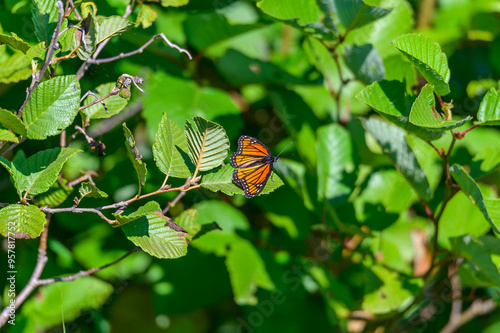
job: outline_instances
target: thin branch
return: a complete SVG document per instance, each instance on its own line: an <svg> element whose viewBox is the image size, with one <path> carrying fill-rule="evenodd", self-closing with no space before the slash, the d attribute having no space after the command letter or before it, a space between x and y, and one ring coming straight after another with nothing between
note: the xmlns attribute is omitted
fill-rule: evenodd
<svg viewBox="0 0 500 333"><path fill-rule="evenodd" d="M79 208L74 206L65 208L51 208L47 206L43 207L40 207L40 210L47 213L51 213L51 214L64 212L83 213L87 212L94 213L99 215L109 223L113 225L114 221L105 218L101 211L111 209L122 209L126 207L131 203L136 201L142 199L155 195L168 192L179 191L183 192L191 190L201 186L195 183L201 179L201 177L198 177L194 179L194 182L188 182L184 185L178 187L172 188L168 185L157 190L146 194L113 204L94 208Z"/></svg>
<svg viewBox="0 0 500 333"><path fill-rule="evenodd" d="M93 137L97 137L102 135L112 130L117 126L122 124L126 120L130 118L136 114L142 111L144 107L141 103L133 103L128 107L124 110L118 114L110 118L105 119L101 121L95 125L90 127L87 132L88 132L89 136Z"/></svg>
<svg viewBox="0 0 500 333"><path fill-rule="evenodd" d="M24 142L25 140L26 142L27 137L22 137L19 141L18 143L14 143L11 145L4 151L0 154L0 157L4 156L7 153L18 145Z"/></svg>
<svg viewBox="0 0 500 333"><path fill-rule="evenodd" d="M50 215L49 215L46 222L45 227L40 237L40 242L38 250L37 262L34 270L27 284L23 289L17 296L15 300L14 307L16 310L34 290L37 286L37 283L43 271L45 266L48 259L46 254L47 246L47 242L48 230L50 219ZM8 321L10 308L6 306L0 315L0 328Z"/></svg>
<svg viewBox="0 0 500 333"><path fill-rule="evenodd" d="M459 140L463 139L466 134L470 131L481 126L480 124L476 124L465 130L461 132L454 132L454 136L455 136L457 140Z"/></svg>
<svg viewBox="0 0 500 333"><path fill-rule="evenodd" d="M186 192L180 192L173 201L169 202L165 208L166 209L163 209L162 213L165 214L169 211L169 209L177 204L184 195L185 197ZM191 182L191 177L188 177L184 185L186 186L187 185ZM166 182L166 178L165 180L164 184Z"/></svg>
<svg viewBox="0 0 500 333"><path fill-rule="evenodd" d="M477 299L462 313L460 315L458 319L453 322L448 322L439 333L452 333L468 322L476 317L484 315L489 313L495 310L497 306L496 302L492 299L482 300Z"/></svg>
<svg viewBox="0 0 500 333"><path fill-rule="evenodd" d="M100 103L111 96L117 95L120 91L122 89L114 90L115 88L114 86L113 88L108 94L101 98L99 98L95 100L87 105L79 107L79 111L81 111L98 103ZM104 104L104 108L107 110L106 106ZM108 113L107 111L106 113Z"/></svg>
<svg viewBox="0 0 500 333"><path fill-rule="evenodd" d="M61 0L59 0L55 3L58 9L58 21L55 29L49 46L46 54L45 61L40 71L36 72L33 76L31 84L28 89L26 98L18 113L18 118L21 118L24 109L34 90L38 85L43 77L47 69L51 62L52 57L56 49L55 45L56 45L64 14L64 6Z"/></svg>
<svg viewBox="0 0 500 333"><path fill-rule="evenodd" d="M427 140L423 140L432 147L437 153L440 157L443 157L443 152L441 151L429 141Z"/></svg>
<svg viewBox="0 0 500 333"><path fill-rule="evenodd" d="M115 261L107 264L100 267L94 268L87 270L83 270L77 273L70 275L62 277L53 278L38 280L38 286L60 282L64 282L73 281L79 278L84 276L88 276L96 273L106 268L116 264L123 260L132 254L136 252L140 252L142 250L138 247L134 247L133 249Z"/></svg>
<svg viewBox="0 0 500 333"><path fill-rule="evenodd" d="M126 53L121 53L118 55L113 57L100 59L93 59L91 58L86 61L90 64L94 64L99 65L99 64L112 62L117 60L141 53L153 42L157 39L161 37L169 46L169 47L173 48L177 50L181 53L186 53L191 61L192 57L188 51L169 41L167 37L163 33L159 33L161 34L154 35L151 39L136 50Z"/></svg>
<svg viewBox="0 0 500 333"><path fill-rule="evenodd" d="M95 182L93 180L92 176L96 176L97 178L98 174L95 171L91 170L90 170L85 173L85 174L78 178L68 183L68 186L74 186L84 181L88 181L93 185L95 186Z"/></svg>
<svg viewBox="0 0 500 333"><path fill-rule="evenodd" d="M82 18L74 4L72 0L68 0L68 2L71 6L74 12L77 19L77 20L81 21L82 19Z"/></svg>

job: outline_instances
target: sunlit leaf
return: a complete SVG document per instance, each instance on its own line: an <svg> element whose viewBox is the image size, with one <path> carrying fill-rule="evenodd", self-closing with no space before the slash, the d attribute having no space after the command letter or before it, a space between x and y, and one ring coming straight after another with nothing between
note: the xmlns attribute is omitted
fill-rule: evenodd
<svg viewBox="0 0 500 333"><path fill-rule="evenodd" d="M4 208L0 209L0 232L4 237L23 238L35 238L39 237L43 230L46 222L45 214L36 206L32 205L12 204Z"/></svg>
<svg viewBox="0 0 500 333"><path fill-rule="evenodd" d="M50 80L43 82L36 87L24 110L22 117L27 129L27 135L29 139L42 140L50 136L59 134L72 123L78 112L79 101L80 97L80 84L75 75L69 75L67 76L58 76Z"/></svg>
<svg viewBox="0 0 500 333"><path fill-rule="evenodd" d="M189 168L192 164L188 157L188 147L186 138L180 127L164 113L157 132L155 136L155 141L153 145L153 155L158 168L166 175L174 177L185 178L189 177L192 174Z"/></svg>
<svg viewBox="0 0 500 333"><path fill-rule="evenodd" d="M196 171L205 171L210 170L220 165L228 155L229 145L229 141L224 129L219 125L213 122L204 119L200 117L194 117L192 122L186 121L185 129L185 133L189 150L189 155L196 168Z"/></svg>
<svg viewBox="0 0 500 333"><path fill-rule="evenodd" d="M478 186L475 182L465 171L462 166L455 164L450 167L450 174L460 187L460 188L468 197L480 210L495 232L500 233L498 226L497 226L500 221L496 220L492 220L489 214L482 195L481 191Z"/></svg>
<svg viewBox="0 0 500 333"><path fill-rule="evenodd" d="M450 91L449 84L450 76L450 72L446 55L441 50L440 46L428 37L420 34L407 34L397 38L393 41L393 45L399 49L413 64L429 83L434 86L434 88L439 95L447 95Z"/></svg>

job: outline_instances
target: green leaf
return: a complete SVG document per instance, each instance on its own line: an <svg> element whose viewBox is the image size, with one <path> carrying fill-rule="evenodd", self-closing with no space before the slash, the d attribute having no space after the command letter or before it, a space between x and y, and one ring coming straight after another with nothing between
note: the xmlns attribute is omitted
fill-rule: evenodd
<svg viewBox="0 0 500 333"><path fill-rule="evenodd" d="M199 171L205 171L210 170L220 165L228 155L229 145L229 140L224 129L219 125L213 122L206 120L201 117L194 117L192 123L186 120L185 133L189 150L189 155L193 163L196 167L195 174Z"/></svg>
<svg viewBox="0 0 500 333"><path fill-rule="evenodd" d="M9 45L15 49L20 51L26 54L26 53L30 47L28 43L24 41L15 34L15 33L11 32L12 36L9 36L4 34L0 34L0 45L5 44Z"/></svg>
<svg viewBox="0 0 500 333"><path fill-rule="evenodd" d="M464 260L459 267L459 274L463 284L473 288L477 287L487 287L491 286L496 287L500 284L500 275L497 268L492 261L491 255L483 242L469 235L464 236L451 239L452 249L460 256L464 258Z"/></svg>
<svg viewBox="0 0 500 333"><path fill-rule="evenodd" d="M89 276L84 276L72 281L41 286L37 291L37 297L31 297L23 306L21 314L25 316L35 323L37 328L46 329L64 322L69 323L80 317L81 313L88 310L101 308L106 302L113 291L112 285L97 278Z"/></svg>
<svg viewBox="0 0 500 333"><path fill-rule="evenodd" d="M264 262L255 248L249 241L242 239L231 244L230 250L226 256L226 264L229 274L234 295L235 302L239 305L257 305L258 300L255 294L258 287L273 291L275 287L267 272Z"/></svg>
<svg viewBox="0 0 500 333"><path fill-rule="evenodd" d="M188 41L196 50L201 51L235 37L258 29L263 26L260 24L249 24L245 25L241 24L235 25L230 23L226 18L215 12L209 13L206 12L202 13L189 15L183 23L183 25ZM200 25L204 27L204 29L199 29Z"/></svg>
<svg viewBox="0 0 500 333"><path fill-rule="evenodd" d="M97 44L105 40L114 36L119 35L126 31L132 24L131 22L124 18L120 16L112 16L108 17L99 22L99 27L97 37ZM146 7L143 4L142 7Z"/></svg>
<svg viewBox="0 0 500 333"><path fill-rule="evenodd" d="M304 79L298 78L292 75L278 66L271 63L251 58L236 50L230 49L221 57L217 60L216 65L220 73L232 84L237 86L249 84L275 84L280 85L287 84L300 84L304 85L313 83Z"/></svg>
<svg viewBox="0 0 500 333"><path fill-rule="evenodd" d="M449 85L450 73L446 56L441 50L440 46L428 37L420 34L408 34L398 37L393 41L393 45L401 51L414 65L417 69L431 85L433 85L438 95L447 95L450 91Z"/></svg>
<svg viewBox="0 0 500 333"><path fill-rule="evenodd" d="M59 76L47 81L43 82L36 87L24 110L22 117L27 127L27 137L30 139L43 140L50 136L59 134L72 123L78 112L79 101L80 97L80 85L75 75L69 75L67 76Z"/></svg>
<svg viewBox="0 0 500 333"><path fill-rule="evenodd" d="M491 88L483 98L483 100L481 101L477 115L478 123L484 125L500 125L500 94L498 89Z"/></svg>
<svg viewBox="0 0 500 333"><path fill-rule="evenodd" d="M438 239L440 246L450 250L450 239L452 238L469 234L476 237L483 235L491 229L490 225L476 205L470 201L468 197L463 192L459 192L449 201L443 213L439 223L439 230ZM489 212L490 207L487 206Z"/></svg>
<svg viewBox="0 0 500 333"><path fill-rule="evenodd" d="M354 164L352 142L349 132L338 124L331 124L320 127L317 132L316 150L317 154L318 196L318 200L328 200L334 204L339 204L346 201L353 189L356 176L348 176L355 168Z"/></svg>
<svg viewBox="0 0 500 333"><path fill-rule="evenodd" d="M383 61L378 52L371 44L365 44L360 46L354 45L350 45L345 48L343 54L347 65L352 71L356 77L366 84L371 84L376 81L380 81L384 79L385 75L385 70Z"/></svg>
<svg viewBox="0 0 500 333"><path fill-rule="evenodd" d="M443 132L435 131L419 127L409 122L410 111L414 101L414 97L406 94L406 88L403 82L395 81L390 81L384 80L379 82L375 82L371 85L365 88L356 95L356 98L372 107L375 111L388 120L398 126L415 134L424 139L431 140L437 139L443 135Z"/></svg>
<svg viewBox="0 0 500 333"><path fill-rule="evenodd" d="M53 34L57 24L58 18L58 8L56 5L57 0L34 0L34 5L32 9L32 18L35 28L35 34L37 38L40 42L44 42L49 45ZM61 28L62 31L65 28L67 24L65 23Z"/></svg>
<svg viewBox="0 0 500 333"><path fill-rule="evenodd" d="M337 11L339 19L343 26L347 30L352 30L363 26L379 19L385 16L391 12L379 7L366 5L363 1L359 0L351 0L347 1L339 0L335 0L335 4Z"/></svg>
<svg viewBox="0 0 500 333"><path fill-rule="evenodd" d="M149 214L156 212L161 212L162 210L160 206L157 202L153 201L151 201L140 207L134 212L128 215L112 213L113 216L117 219L119 223L117 226L125 224L136 220Z"/></svg>
<svg viewBox="0 0 500 333"><path fill-rule="evenodd" d="M148 137L153 141L163 114L157 110L168 110L168 117L172 120L179 126L183 128L187 119L196 116L201 116L207 119L216 119L219 124L225 128L227 134L231 139L235 139L239 136L244 124L241 117L241 111L227 91L211 87L205 87L199 86L194 80L187 80L157 72L149 80L150 83L144 88L148 93L143 99L144 109L141 114L147 120ZM164 94L167 87L169 91L169 98L164 98Z"/></svg>
<svg viewBox="0 0 500 333"><path fill-rule="evenodd" d="M150 6L143 3L143 4L140 5L140 10L137 16L136 20L135 27L142 25L142 28L145 29L149 27L153 24L156 19L158 15L156 11Z"/></svg>
<svg viewBox="0 0 500 333"><path fill-rule="evenodd" d="M35 196L35 201L38 206L43 207L43 206L56 207L63 203L73 191L73 187L67 185L67 181L63 179L63 183L56 182L50 187L48 191L36 197Z"/></svg>
<svg viewBox="0 0 500 333"><path fill-rule="evenodd" d="M409 117L409 121L414 124L421 127L438 130L448 130L456 128L473 119L469 116L461 120L446 120L441 114L437 112L435 108L434 87L427 83L422 89L419 95L413 104Z"/></svg>
<svg viewBox="0 0 500 333"><path fill-rule="evenodd" d="M207 174L203 176L201 182L201 186L214 192L220 191L225 194L230 195L239 194L244 196L244 191L239 187L233 183L232 176L235 169L229 164L227 164L217 171L212 173ZM284 185L283 181L273 172L270 177L268 181L259 195L272 193L276 189Z"/></svg>
<svg viewBox="0 0 500 333"><path fill-rule="evenodd" d="M161 0L161 5L164 7L177 7L187 5L189 2L189 0Z"/></svg>
<svg viewBox="0 0 500 333"><path fill-rule="evenodd" d="M20 51L16 51L13 55L9 57L0 63L0 83L4 83L6 84L11 83L15 83L26 79L30 77L32 73L32 70L30 66L30 62L28 58Z"/></svg>
<svg viewBox="0 0 500 333"><path fill-rule="evenodd" d="M186 255L187 251L187 246L186 239L183 233L174 230L166 226L167 219L161 214L150 213L138 219L129 223L125 224L122 228L127 238L144 251L157 258L177 258Z"/></svg>
<svg viewBox="0 0 500 333"><path fill-rule="evenodd" d="M79 58L84 61L90 58L96 49L97 41L97 36L98 32L97 23L94 15L87 15L85 19L81 23L81 27L85 30L85 35L83 36L84 42L81 39L82 32L79 30L75 30L73 36L73 45L72 49L77 48L76 53ZM82 14L83 16L83 9Z"/></svg>
<svg viewBox="0 0 500 333"><path fill-rule="evenodd" d="M187 231L188 235L187 236L187 242L191 242L195 235L201 230L202 226L201 224L196 223L199 213L196 209L191 208L183 211L180 215L176 217L174 222L183 229Z"/></svg>
<svg viewBox="0 0 500 333"><path fill-rule="evenodd" d="M298 19L297 23L302 24L314 23L319 22L319 18L320 10L316 3L316 0L296 0L291 3L287 0L262 0L256 4L264 13L280 20L285 20Z"/></svg>
<svg viewBox="0 0 500 333"><path fill-rule="evenodd" d="M4 208L0 209L0 233L5 237L11 237L19 239L23 238L26 239L39 237L43 230L46 222L45 214L36 206L32 205L12 204Z"/></svg>
<svg viewBox="0 0 500 333"><path fill-rule="evenodd" d="M460 187L460 188L468 197L480 210L495 232L500 233L499 229L497 225L498 221L492 220L489 214L486 206L481 192L478 186L474 181L465 171L462 166L455 164L450 167L450 171L451 175Z"/></svg>
<svg viewBox="0 0 500 333"><path fill-rule="evenodd" d="M45 46L45 42L41 42L36 45L32 47L31 46L27 52L26 51L26 56L30 61L34 61L38 63L43 63L45 59L47 51L46 47ZM58 53L58 49L54 54L54 56Z"/></svg>
<svg viewBox="0 0 500 333"><path fill-rule="evenodd" d="M139 186L139 193L140 195L141 188L145 185L147 172L146 164L142 160L142 155L140 155L138 150L136 146L135 140L132 134L128 128L127 128L125 123L122 124L123 128L125 137L125 145L130 159L138 176Z"/></svg>
<svg viewBox="0 0 500 333"><path fill-rule="evenodd" d="M11 112L7 110L0 108L0 124L11 130L15 133L22 136L26 136L27 132L26 127L22 121L15 115Z"/></svg>
<svg viewBox="0 0 500 333"><path fill-rule="evenodd" d="M20 165L10 161L0 156L0 163L8 170L12 177L19 194L21 196L22 192L26 192L25 196L29 193L33 195L39 194L47 191L56 180L60 171L67 160L82 150L71 148L54 148L38 152L31 156Z"/></svg>
<svg viewBox="0 0 500 333"><path fill-rule="evenodd" d="M389 123L372 116L369 120L363 120L363 125L368 132L372 135L382 148L384 152L393 162L396 168L409 182L422 199L427 201L432 198L432 192L425 174L421 168L413 152L409 146L405 138L406 134L402 129Z"/></svg>
<svg viewBox="0 0 500 333"><path fill-rule="evenodd" d="M15 143L19 142L19 138L13 133L9 131L4 129L0 129L0 142L15 142Z"/></svg>
<svg viewBox="0 0 500 333"><path fill-rule="evenodd" d="M367 294L363 298L363 302L362 306L363 310L376 314L382 314L389 313L396 310L409 300L413 298L413 294L408 290L403 287L403 281L400 280L398 274L380 265L374 265L369 268L375 276L367 276L371 281L366 281L365 288L368 289L375 283L377 277L382 284L377 289Z"/></svg>
<svg viewBox="0 0 500 333"><path fill-rule="evenodd" d="M121 111L128 105L129 98L124 98L118 95L113 95L107 98L103 101L109 111L108 114L101 103L97 103L81 111L87 120L90 119L101 119L108 118L119 113ZM109 94L115 86L117 82L111 82L99 85L96 89L97 93L95 94L101 98ZM92 95L88 95L83 102L85 106L98 99Z"/></svg>
<svg viewBox="0 0 500 333"><path fill-rule="evenodd" d="M100 190L94 185L89 182L82 182L80 186L79 191L80 196L79 201L81 201L84 197L95 198L105 198L109 196L104 192Z"/></svg>
<svg viewBox="0 0 500 333"><path fill-rule="evenodd" d="M153 145L153 155L158 168L166 175L178 178L187 178L192 174L188 166L192 166L191 162L188 157L188 147L186 139L180 127L170 118L164 113L157 132L155 136L155 141Z"/></svg>

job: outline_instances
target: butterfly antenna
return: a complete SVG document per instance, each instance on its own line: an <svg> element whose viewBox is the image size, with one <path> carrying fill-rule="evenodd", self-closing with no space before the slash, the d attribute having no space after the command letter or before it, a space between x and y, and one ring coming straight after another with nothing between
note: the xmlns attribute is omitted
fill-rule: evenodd
<svg viewBox="0 0 500 333"><path fill-rule="evenodd" d="M277 159L289 145L293 143L294 142L290 142L276 157Z"/></svg>

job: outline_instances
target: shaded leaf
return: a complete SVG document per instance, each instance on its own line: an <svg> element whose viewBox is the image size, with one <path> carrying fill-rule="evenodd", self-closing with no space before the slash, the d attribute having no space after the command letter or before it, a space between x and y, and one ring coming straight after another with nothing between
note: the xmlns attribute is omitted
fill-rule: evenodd
<svg viewBox="0 0 500 333"><path fill-rule="evenodd" d="M112 285L95 277L87 276L83 276L73 281L51 284L40 287L37 291L37 297L32 297L23 305L22 314L26 314L30 321L35 322L38 327L47 329L55 325L61 324L63 320L67 323L73 321L79 317L83 311L101 308L106 302L113 291ZM49 311L46 309L58 309L58 311ZM64 317L60 314L64 312Z"/></svg>
<svg viewBox="0 0 500 333"><path fill-rule="evenodd" d="M66 76L58 76L50 80L43 82L36 87L31 96L25 108L22 116L23 120L27 127L27 137L31 139L40 140L46 139L47 137L59 134L72 123L78 112L79 101L80 97L80 85L75 75L70 75Z"/></svg>
<svg viewBox="0 0 500 333"><path fill-rule="evenodd" d="M459 273L462 282L465 285L472 287L487 286L485 287L492 286L497 287L500 283L500 275L497 268L492 261L491 256L484 244L480 239L475 238L470 235L467 235L451 239L452 248L457 254L465 259L459 266Z"/></svg>
<svg viewBox="0 0 500 333"><path fill-rule="evenodd" d="M44 228L46 221L45 215L38 207L31 205L12 204L4 208L0 209L0 233L5 237L11 237L19 239L22 238L36 238L40 236Z"/></svg>
<svg viewBox="0 0 500 333"><path fill-rule="evenodd" d="M335 4L337 11L338 16L340 21L346 30L350 30L361 27L379 19L390 13L390 10L386 10L379 7L366 5L362 0L351 0L347 1L339 0L335 0Z"/></svg>
<svg viewBox="0 0 500 333"><path fill-rule="evenodd" d="M429 201L432 196L432 192L425 174L421 168L414 154L408 144L405 137L406 133L398 127L372 116L369 120L363 120L363 125L368 132L372 135L382 148L384 152L393 162L397 170L402 173L423 200Z"/></svg>
<svg viewBox="0 0 500 333"><path fill-rule="evenodd" d="M6 84L11 83L15 83L26 79L31 76L32 72L29 59L20 51L16 51L13 55L9 57L0 63L0 83L4 83Z"/></svg>
<svg viewBox="0 0 500 333"><path fill-rule="evenodd" d="M131 161L138 176L139 186L139 194L142 187L145 185L147 172L146 164L142 160L142 155L140 155L138 150L136 146L135 140L132 134L128 128L127 128L125 123L122 124L123 128L125 137L125 144L128 154L129 158Z"/></svg>
<svg viewBox="0 0 500 333"><path fill-rule="evenodd" d="M43 207L43 206L56 207L63 203L73 191L73 187L67 185L67 181L63 179L62 184L57 181L50 187L48 191L43 193L35 198L35 201L38 206Z"/></svg>
<svg viewBox="0 0 500 333"><path fill-rule="evenodd" d="M318 200L328 200L333 204L339 204L346 201L353 189L356 177L349 177L348 174L353 172L354 168L352 141L349 132L337 123L320 127L317 132L316 148L318 159L317 164L318 186Z"/></svg>
<svg viewBox="0 0 500 333"><path fill-rule="evenodd" d="M135 27L142 25L142 28L145 29L149 27L153 24L156 19L158 15L156 11L150 6L145 4L141 4L140 6L140 10L137 16L136 20Z"/></svg>
<svg viewBox="0 0 500 333"><path fill-rule="evenodd" d="M58 8L56 5L57 0L34 0L34 5L32 8L32 19L34 24L35 30L35 34L39 42L44 42L49 45L53 34L57 24L58 18ZM62 30L68 25L65 19L60 29Z"/></svg>
<svg viewBox="0 0 500 333"><path fill-rule="evenodd" d="M376 81L380 81L384 79L385 75L385 70L383 61L378 52L371 44L365 44L360 46L354 45L350 45L345 48L343 53L347 66L352 70L356 77L366 84L371 84Z"/></svg>
<svg viewBox="0 0 500 333"><path fill-rule="evenodd" d="M234 294L235 302L239 305L256 305L258 301L255 295L258 287L273 291L275 287L267 272L264 262L255 248L249 241L242 239L232 243L229 251L226 256L226 264L229 274Z"/></svg>
<svg viewBox="0 0 500 333"><path fill-rule="evenodd" d="M478 123L485 125L500 125L500 94L498 89L491 88L483 98L483 100L481 101L477 115Z"/></svg>
<svg viewBox="0 0 500 333"><path fill-rule="evenodd" d="M15 115L11 112L7 110L0 108L0 124L11 130L15 133L19 135L24 136L27 134L26 127L22 121Z"/></svg>
<svg viewBox="0 0 500 333"><path fill-rule="evenodd" d="M455 164L450 167L450 174L460 187L460 188L468 197L480 210L495 232L500 233L497 223L500 221L493 221L489 214L482 195L481 191L478 186L475 182L465 171L461 165Z"/></svg>

